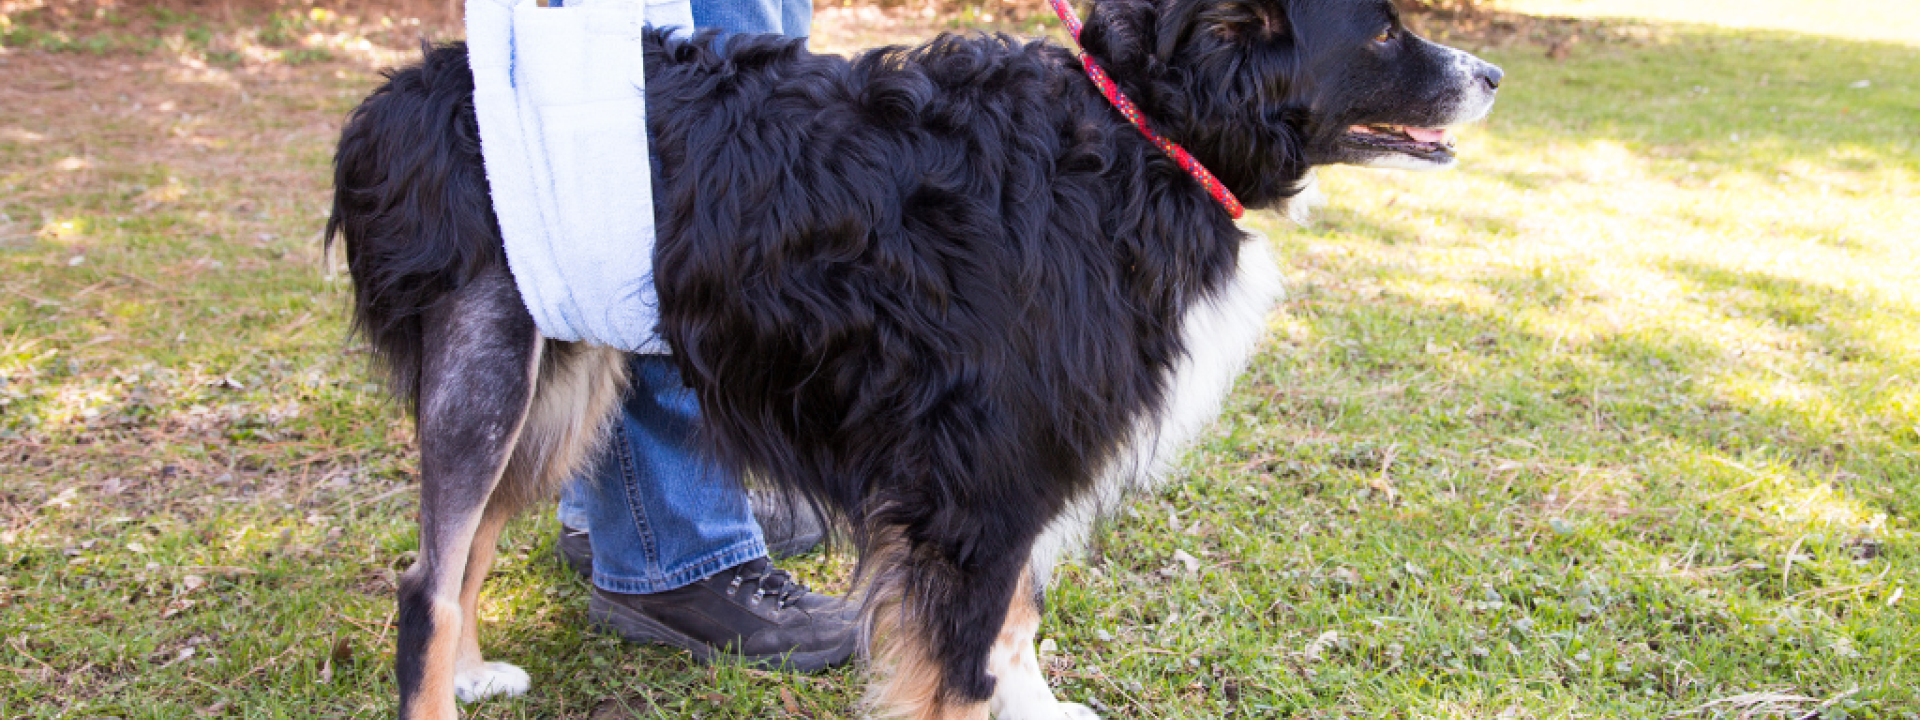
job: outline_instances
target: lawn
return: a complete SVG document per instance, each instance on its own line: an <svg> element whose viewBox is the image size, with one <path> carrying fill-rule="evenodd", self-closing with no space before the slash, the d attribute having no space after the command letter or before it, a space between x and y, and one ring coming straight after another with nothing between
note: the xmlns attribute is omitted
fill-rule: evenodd
<svg viewBox="0 0 1920 720"><path fill-rule="evenodd" d="M1264 349L1211 433L1159 495L1139 498L1049 594L1047 665L1062 696L1094 704L1112 718L1920 718L1920 542L1920 153L1920 25L1887 3L1769 0L1763 3L1530 0L1497 14L1423 25L1503 65L1509 75L1493 118L1466 132L1457 171L1420 175L1333 168L1322 175L1331 204L1305 229L1262 215L1291 285ZM246 4L175 10L5 0L0 14L0 408L0 718L358 717L391 713L392 579L415 547L410 422L377 391L359 345L344 338L346 284L319 249L332 139L345 112L424 34L446 36L441 2L392 16ZM860 684L853 671L802 679L694 664L683 652L627 647L583 632L587 589L553 561L551 514L537 511L511 525L483 610L487 651L534 674L532 696L473 708L475 717L848 718ZM832 7L823 12L815 46L831 50L922 35L956 20ZM810 556L796 566L816 586L843 590L847 558Z"/></svg>

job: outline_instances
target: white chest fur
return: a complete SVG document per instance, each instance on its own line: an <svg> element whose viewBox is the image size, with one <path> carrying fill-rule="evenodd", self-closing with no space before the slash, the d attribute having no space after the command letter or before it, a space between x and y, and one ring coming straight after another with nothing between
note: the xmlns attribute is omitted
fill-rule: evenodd
<svg viewBox="0 0 1920 720"><path fill-rule="evenodd" d="M1215 297L1187 309L1182 332L1188 354L1169 371L1167 403L1160 413L1140 424L1133 441L1097 483L1095 488L1054 521L1037 541L1029 563L1036 583L1044 587L1060 554L1082 545L1095 521L1104 513L1115 510L1129 494L1150 489L1179 456L1182 449L1210 424L1266 331L1268 315L1282 292L1281 274L1271 254L1269 239L1256 233L1241 246L1235 278Z"/></svg>

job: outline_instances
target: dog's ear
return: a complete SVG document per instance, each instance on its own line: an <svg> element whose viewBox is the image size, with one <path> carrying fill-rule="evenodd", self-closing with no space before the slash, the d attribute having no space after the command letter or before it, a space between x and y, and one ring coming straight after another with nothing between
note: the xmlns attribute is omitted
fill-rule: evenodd
<svg viewBox="0 0 1920 720"><path fill-rule="evenodd" d="M1270 41L1290 36L1291 28L1283 4L1277 0L1231 0L1210 7L1203 18L1211 31L1223 39L1236 42L1255 41Z"/></svg>
<svg viewBox="0 0 1920 720"><path fill-rule="evenodd" d="M1162 63L1170 61L1175 52L1197 31L1230 42L1270 41L1291 35L1284 7L1280 0L1171 0L1160 5L1156 33L1155 55Z"/></svg>

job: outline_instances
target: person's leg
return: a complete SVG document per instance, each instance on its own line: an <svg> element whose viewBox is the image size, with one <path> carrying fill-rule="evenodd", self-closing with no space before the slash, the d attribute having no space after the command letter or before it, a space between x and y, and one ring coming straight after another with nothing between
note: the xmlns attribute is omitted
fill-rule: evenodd
<svg viewBox="0 0 1920 720"><path fill-rule="evenodd" d="M631 361L632 383L609 446L592 471L564 487L558 513L563 523L560 553L578 571L590 573L595 589L589 604L590 622L630 640L668 644L687 649L703 660L723 653L755 663L811 671L848 661L857 642L856 605L812 593L769 563L762 526L778 537L777 549L790 554L812 548L824 538L824 528L809 506L757 491L751 503L741 483L701 456L691 440L699 421L697 403L666 356L634 356ZM695 0L692 7L697 27L719 26L733 32L783 32L781 0Z"/></svg>
<svg viewBox="0 0 1920 720"><path fill-rule="evenodd" d="M629 362L633 380L608 446L590 469L562 486L557 514L562 526L557 549L561 560L576 573L593 580L596 552L621 553L621 557L602 555L613 569L611 583L595 583L616 592L648 592L631 588L646 586L674 588L677 576L668 569L704 566L700 556L728 557L749 538L749 529L739 526L743 504L762 552L778 559L808 552L825 540L824 522L809 504L771 490L743 491L735 479L719 477L694 455L695 449L674 443L685 434L656 417L650 419L635 413L663 413L662 403L679 403L670 412L685 411L687 427L697 420L697 407L679 382L666 356L634 355ZM649 557L626 557L633 550L648 550Z"/></svg>
<svg viewBox="0 0 1920 720"><path fill-rule="evenodd" d="M781 0L694 0L692 9L695 27L699 30L715 28L722 30L722 37L733 34L782 34Z"/></svg>
<svg viewBox="0 0 1920 720"><path fill-rule="evenodd" d="M725 655L754 664L810 672L847 662L857 645L856 605L815 594L767 561L767 549L740 482L699 452L694 442L699 405L667 357L635 355L630 362L632 384L609 451L594 476L593 493L588 500L594 593L589 602L589 621L630 641L665 644L688 650L702 661Z"/></svg>
<svg viewBox="0 0 1920 720"><path fill-rule="evenodd" d="M556 548L561 561L577 574L590 579L592 568L591 548L588 531L589 525L589 499L594 469L566 481L560 490L556 515L562 527ZM596 464L610 461L604 454L596 460Z"/></svg>
<svg viewBox="0 0 1920 720"><path fill-rule="evenodd" d="M804 38L810 33L813 0L694 0L691 4L695 26L702 29L719 27L725 34L744 33L772 33ZM751 506L775 557L794 555L816 547L824 538L824 524L810 506L778 494L755 491ZM593 473L587 473L569 482L562 488L557 515L563 527L559 548L562 559L577 572L585 575L591 573L591 493L587 490ZM552 0L550 7L562 7L564 0Z"/></svg>
<svg viewBox="0 0 1920 720"><path fill-rule="evenodd" d="M673 589L766 554L763 538L739 481L699 455L692 442L699 407L666 356L634 355L629 364L632 380L611 444L595 471L586 510L593 552L593 584L601 589L624 594L649 593Z"/></svg>
<svg viewBox="0 0 1920 720"><path fill-rule="evenodd" d="M792 37L805 38L810 37L810 28L813 12L813 0L782 0L782 32Z"/></svg>

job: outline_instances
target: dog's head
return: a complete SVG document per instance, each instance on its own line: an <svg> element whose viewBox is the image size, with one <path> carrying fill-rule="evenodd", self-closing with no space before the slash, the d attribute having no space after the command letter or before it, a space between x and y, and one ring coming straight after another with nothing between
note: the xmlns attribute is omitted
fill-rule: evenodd
<svg viewBox="0 0 1920 720"><path fill-rule="evenodd" d="M1438 169L1455 163L1451 127L1481 119L1492 109L1502 70L1463 51L1432 43L1406 30L1391 0L1098 0L1081 40L1138 102L1156 128L1187 147L1250 206L1272 205L1292 195L1312 165L1345 164L1412 169Z"/></svg>

